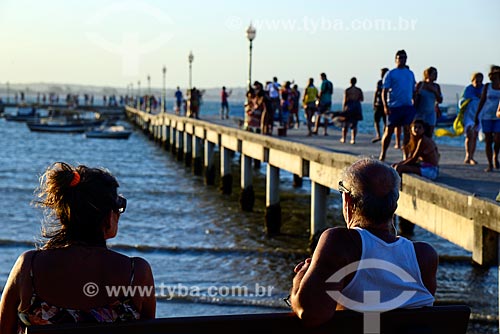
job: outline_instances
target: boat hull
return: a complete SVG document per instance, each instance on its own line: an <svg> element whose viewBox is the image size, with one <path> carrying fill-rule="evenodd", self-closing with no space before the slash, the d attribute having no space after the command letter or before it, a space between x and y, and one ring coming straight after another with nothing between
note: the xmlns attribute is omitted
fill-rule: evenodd
<svg viewBox="0 0 500 334"><path fill-rule="evenodd" d="M30 130L30 131L41 132L67 133L83 133L90 128L100 125L102 122L77 123L73 124L69 123L70 124L47 124L34 122L30 122L26 124Z"/></svg>
<svg viewBox="0 0 500 334"><path fill-rule="evenodd" d="M88 138L110 139L128 139L130 136L132 132L130 131L115 132L95 131L88 131L86 132L85 133L85 137Z"/></svg>

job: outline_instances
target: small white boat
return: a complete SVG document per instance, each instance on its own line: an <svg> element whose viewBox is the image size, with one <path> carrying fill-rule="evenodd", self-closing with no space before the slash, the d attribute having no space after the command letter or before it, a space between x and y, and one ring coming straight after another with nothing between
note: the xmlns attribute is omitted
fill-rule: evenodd
<svg viewBox="0 0 500 334"><path fill-rule="evenodd" d="M127 129L121 125L113 125L109 126L106 125L86 131L84 135L87 138L115 139L128 139L132 133L132 130Z"/></svg>

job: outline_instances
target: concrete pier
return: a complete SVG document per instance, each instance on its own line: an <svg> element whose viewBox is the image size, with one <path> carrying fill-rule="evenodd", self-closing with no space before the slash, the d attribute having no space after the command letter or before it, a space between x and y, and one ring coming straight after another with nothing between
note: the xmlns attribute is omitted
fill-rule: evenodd
<svg viewBox="0 0 500 334"><path fill-rule="evenodd" d="M286 137L272 137L240 130L231 121L211 119L207 121L181 117L169 113L152 115L127 107L126 112L128 119L146 131L150 131L148 124L154 119L156 125L170 127L170 145L176 148L183 148L177 143L186 138L176 133L191 132L193 146L191 153L193 161L199 161L203 155L205 183L212 186L216 180L214 154L216 147L221 155L221 180L229 171L230 152L238 152L241 156L241 208L246 211L251 211L254 204L251 170L251 161L267 163L266 212L266 230L270 233L278 233L281 223L279 203L279 170L285 170L301 178L308 178L311 183L311 238L326 226L326 199L332 188L337 189L342 170L362 156L378 156L380 145L363 145L363 141L369 142L370 138L359 133L356 145L340 144L333 133L329 136L307 137L305 133L289 131ZM441 158L440 177L434 182L410 173L403 175L403 182L396 214L400 217L456 244L473 253L473 261L481 265L497 264L498 252L498 234L500 230L500 205L492 199L500 188L500 173L471 172L475 166L465 166L460 162L463 158L463 148L440 148ZM401 160L401 151L390 149L387 155L388 163ZM187 154L187 149L182 152Z"/></svg>

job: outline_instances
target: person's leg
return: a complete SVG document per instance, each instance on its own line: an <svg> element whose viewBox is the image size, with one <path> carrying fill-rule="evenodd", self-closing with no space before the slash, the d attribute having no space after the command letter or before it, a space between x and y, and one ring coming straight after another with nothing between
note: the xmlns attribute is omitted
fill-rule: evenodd
<svg viewBox="0 0 500 334"><path fill-rule="evenodd" d="M484 132L485 138L485 151L488 163L488 167L485 170L485 172L489 172L492 171L493 167L493 161L492 163L493 155L493 147L492 149L493 141L493 133L489 132Z"/></svg>
<svg viewBox="0 0 500 334"><path fill-rule="evenodd" d="M381 143L381 152L379 156L379 160L384 161L386 156L386 153L391 141L392 136L394 132L395 127L392 125L387 125L385 129L383 137Z"/></svg>
<svg viewBox="0 0 500 334"><path fill-rule="evenodd" d="M474 165L478 163L474 160L474 155L476 146L477 138L478 133L475 131L473 126L469 126L466 131L465 144L465 156L464 163Z"/></svg>
<svg viewBox="0 0 500 334"><path fill-rule="evenodd" d="M345 143L347 134L347 126L348 126L347 122L344 122L344 123L342 127L342 131L340 141L341 143Z"/></svg>
<svg viewBox="0 0 500 334"><path fill-rule="evenodd" d="M400 126L398 126L394 128L395 140L395 144L394 148L399 149L402 147L401 144L401 137L402 127Z"/></svg>
<svg viewBox="0 0 500 334"><path fill-rule="evenodd" d="M350 144L355 144L356 137L357 131L357 125L351 128L351 137Z"/></svg>
<svg viewBox="0 0 500 334"><path fill-rule="evenodd" d="M398 165L396 168L396 170L400 175L404 173L411 173L419 175L421 175L421 172L420 167L413 165Z"/></svg>
<svg viewBox="0 0 500 334"><path fill-rule="evenodd" d="M324 131L324 135L326 136L328 135L327 131L328 127L328 119L326 117L324 111L321 116L323 120Z"/></svg>
<svg viewBox="0 0 500 334"><path fill-rule="evenodd" d="M403 131L403 146L407 144L409 144L408 143L410 139L410 126L408 125L404 125L403 127L402 125Z"/></svg>
<svg viewBox="0 0 500 334"><path fill-rule="evenodd" d="M500 168L498 157L500 149L500 133L496 132L493 135L493 162L495 170Z"/></svg>
<svg viewBox="0 0 500 334"><path fill-rule="evenodd" d="M261 115L261 123L260 129L261 127L261 133L263 134L267 134L268 130L268 125L267 118L268 120L267 112L268 111L264 110Z"/></svg>
<svg viewBox="0 0 500 334"><path fill-rule="evenodd" d="M379 109L377 108L374 112L374 124L375 136L372 140L372 143L374 143L380 140L381 138L380 126L381 116Z"/></svg>
<svg viewBox="0 0 500 334"><path fill-rule="evenodd" d="M429 138L433 138L434 134L434 132L435 126L431 125L429 125L428 128L428 136Z"/></svg>
<svg viewBox="0 0 500 334"><path fill-rule="evenodd" d="M373 144L374 143L381 139L380 130L379 122L375 121L374 124L375 136L372 140Z"/></svg>
<svg viewBox="0 0 500 334"><path fill-rule="evenodd" d="M321 112L317 111L315 113L315 118L314 125L313 134L317 134L319 126L320 119L321 115L320 117L320 113Z"/></svg>

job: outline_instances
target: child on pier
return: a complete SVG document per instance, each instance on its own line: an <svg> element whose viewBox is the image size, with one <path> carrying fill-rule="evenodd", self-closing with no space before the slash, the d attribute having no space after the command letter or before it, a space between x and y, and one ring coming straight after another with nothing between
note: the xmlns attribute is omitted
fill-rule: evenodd
<svg viewBox="0 0 500 334"><path fill-rule="evenodd" d="M410 129L410 140L403 148L405 159L392 165L400 175L403 173L412 173L423 176L434 181L437 177L439 172L439 157L440 157L437 146L433 139L425 135L425 124L423 120L419 119L415 119L411 124Z"/></svg>

